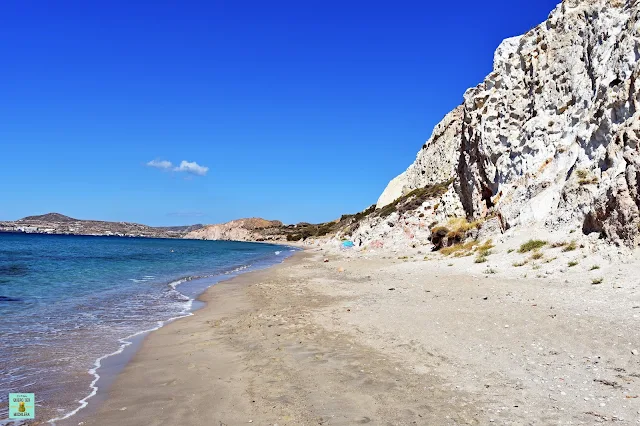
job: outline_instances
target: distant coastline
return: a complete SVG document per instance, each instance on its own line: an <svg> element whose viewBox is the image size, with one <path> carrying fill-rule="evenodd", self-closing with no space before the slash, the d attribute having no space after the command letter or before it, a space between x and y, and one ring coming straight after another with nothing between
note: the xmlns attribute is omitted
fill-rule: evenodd
<svg viewBox="0 0 640 426"><path fill-rule="evenodd" d="M260 218L245 218L217 224L198 224L182 226L156 227L130 222L115 222L77 219L57 213L51 213L35 216L30 216L14 221L0 221L0 233L42 234L55 235L100 236L185 239L226 241L257 242L280 244L314 244L320 240L330 239L341 230L353 225L370 210L354 215L344 215L333 221L317 224L302 222L295 224L285 224L277 220L267 220Z"/></svg>
<svg viewBox="0 0 640 426"><path fill-rule="evenodd" d="M114 222L76 219L57 213L50 213L42 215L26 217L15 221L0 221L0 232L34 234L71 235L108 236L154 238L182 238L188 233L204 227L200 224L187 226L165 227L155 227L129 222Z"/></svg>

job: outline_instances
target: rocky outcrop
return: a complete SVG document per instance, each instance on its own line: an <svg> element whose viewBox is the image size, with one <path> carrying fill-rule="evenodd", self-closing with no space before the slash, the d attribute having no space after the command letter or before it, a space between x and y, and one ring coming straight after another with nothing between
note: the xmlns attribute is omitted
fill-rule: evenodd
<svg viewBox="0 0 640 426"><path fill-rule="evenodd" d="M640 2L636 0L565 0L550 15L547 21L521 36L504 40L495 52L493 71L483 82L465 93L463 104L447 115L421 150L413 164L389 185L378 201L379 208L414 189L453 177L455 182L439 204L444 205L434 220L442 220L449 216L464 215L470 220L480 219L490 214L499 217L503 228L537 223L555 229L580 229L586 234L595 233L616 243L634 246L639 243L640 207L639 185L640 181ZM399 222L415 220L415 214L398 218ZM372 238L382 233L372 223Z"/></svg>
<svg viewBox="0 0 640 426"><path fill-rule="evenodd" d="M184 238L191 239L214 240L241 241L263 241L267 238L264 236L274 229L278 230L284 226L281 221L273 221L257 218L247 218L245 219L240 219L221 224L208 225L200 229L188 233Z"/></svg>

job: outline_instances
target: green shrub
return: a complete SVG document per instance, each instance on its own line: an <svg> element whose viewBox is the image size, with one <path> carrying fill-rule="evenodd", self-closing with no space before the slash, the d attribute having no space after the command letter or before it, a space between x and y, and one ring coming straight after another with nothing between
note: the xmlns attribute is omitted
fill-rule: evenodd
<svg viewBox="0 0 640 426"><path fill-rule="evenodd" d="M577 261L569 261L568 264L569 267L573 267L577 265L578 265L579 262Z"/></svg>
<svg viewBox="0 0 640 426"><path fill-rule="evenodd" d="M525 253L530 251L539 249L546 245L547 243L546 241L540 240L533 240L533 239L526 242L521 245L518 251L520 253Z"/></svg>
<svg viewBox="0 0 640 426"><path fill-rule="evenodd" d="M382 218L384 218L388 216L397 211L397 208L395 203L393 203L383 207L379 210L377 214Z"/></svg>
<svg viewBox="0 0 640 426"><path fill-rule="evenodd" d="M601 284L604 280L604 278L595 278L593 279L592 280L592 284L595 285Z"/></svg>
<svg viewBox="0 0 640 426"><path fill-rule="evenodd" d="M577 249L577 245L575 240L573 241L564 247L562 251L564 252L568 252L573 251Z"/></svg>

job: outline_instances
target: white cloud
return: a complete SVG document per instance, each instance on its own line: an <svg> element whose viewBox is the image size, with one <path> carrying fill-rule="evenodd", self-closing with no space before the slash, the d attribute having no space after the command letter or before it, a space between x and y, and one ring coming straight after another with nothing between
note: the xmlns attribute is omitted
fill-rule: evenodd
<svg viewBox="0 0 640 426"><path fill-rule="evenodd" d="M196 162L189 162L183 160L178 168L176 166L173 170L177 172L184 172L201 176L205 176L209 169L208 167L198 165Z"/></svg>
<svg viewBox="0 0 640 426"><path fill-rule="evenodd" d="M179 166L174 166L172 162L165 160L153 160L146 163L147 166L155 168L166 171L183 172L194 175L205 176L209 170L208 167L197 164L197 162L191 162L183 160Z"/></svg>
<svg viewBox="0 0 640 426"><path fill-rule="evenodd" d="M151 160L153 161L149 161L146 165L150 167L152 167L164 170L170 170L173 166L173 165L170 161L162 160Z"/></svg>

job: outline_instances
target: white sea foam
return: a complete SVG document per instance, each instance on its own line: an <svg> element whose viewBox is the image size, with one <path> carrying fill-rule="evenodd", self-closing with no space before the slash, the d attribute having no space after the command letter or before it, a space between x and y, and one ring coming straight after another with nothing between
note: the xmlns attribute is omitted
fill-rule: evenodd
<svg viewBox="0 0 640 426"><path fill-rule="evenodd" d="M178 285L188 281L192 278L188 277L187 278L183 278L172 282L168 284L174 291Z"/></svg>
<svg viewBox="0 0 640 426"><path fill-rule="evenodd" d="M225 272L225 275L233 274L241 271L245 270L251 266L252 265L242 265L230 271Z"/></svg>
<svg viewBox="0 0 640 426"><path fill-rule="evenodd" d="M275 251L275 255L277 256L281 254L281 251Z"/></svg>
<svg viewBox="0 0 640 426"><path fill-rule="evenodd" d="M146 330L140 331L118 340L120 346L118 350L98 358L94 363L94 367L87 372L94 377L90 385L91 392L84 398L79 401L78 400L79 406L63 416L54 418L47 421L47 423L54 425L59 421L65 420L73 416L88 405L88 400L97 394L98 388L97 383L100 378L100 376L97 371L101 366L104 359L117 355L123 352L126 347L130 346L133 342L131 341L134 337L157 330L166 324L174 320L185 317L192 316L193 314L191 310L194 300L189 298L184 309L180 315L168 319L164 321L157 321L157 326Z"/></svg>
<svg viewBox="0 0 640 426"><path fill-rule="evenodd" d="M138 279L136 279L132 278L128 280L131 281L135 283L138 283L150 281L154 279L156 277L152 276L144 276L142 278Z"/></svg>

